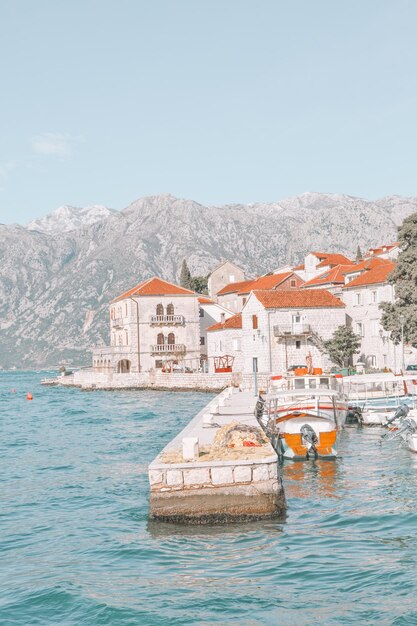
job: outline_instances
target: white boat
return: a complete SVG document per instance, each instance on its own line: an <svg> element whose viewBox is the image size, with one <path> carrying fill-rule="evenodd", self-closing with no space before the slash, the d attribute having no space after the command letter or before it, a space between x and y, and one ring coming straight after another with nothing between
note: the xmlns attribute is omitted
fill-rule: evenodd
<svg viewBox="0 0 417 626"><path fill-rule="evenodd" d="M362 424L371 426L384 425L393 411L403 404L407 404L411 408L417 408L417 381L411 376L398 376L391 373L355 375L343 379L344 388L349 400L349 404L360 412Z"/></svg>
<svg viewBox="0 0 417 626"><path fill-rule="evenodd" d="M262 415L257 417L269 436L279 456L283 458L299 460L318 457L329 458L334 458L337 454L335 447L338 432L344 425L348 408L348 404L339 381L335 377L323 375L284 376L278 380L274 377L270 392L263 398Z"/></svg>

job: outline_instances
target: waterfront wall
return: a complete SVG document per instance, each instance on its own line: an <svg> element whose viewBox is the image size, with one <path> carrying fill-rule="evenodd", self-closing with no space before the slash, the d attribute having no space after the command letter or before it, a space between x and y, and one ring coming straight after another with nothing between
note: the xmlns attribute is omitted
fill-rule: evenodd
<svg viewBox="0 0 417 626"><path fill-rule="evenodd" d="M160 371L153 371L141 373L124 374L108 373L97 373L92 370L79 370L72 375L58 378L60 385L75 386L85 389L154 389L219 391L228 387L239 387L247 389L253 388L253 375L237 373L212 374L208 373L164 373ZM259 389L267 389L268 381L268 375L259 375L258 379Z"/></svg>

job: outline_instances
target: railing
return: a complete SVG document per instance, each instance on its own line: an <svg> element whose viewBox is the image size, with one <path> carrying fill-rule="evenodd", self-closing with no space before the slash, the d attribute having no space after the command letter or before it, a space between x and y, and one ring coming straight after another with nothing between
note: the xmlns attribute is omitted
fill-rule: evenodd
<svg viewBox="0 0 417 626"><path fill-rule="evenodd" d="M161 354L166 353L186 353L186 346L183 344L157 344L155 345L151 345L150 348L151 353L157 353Z"/></svg>
<svg viewBox="0 0 417 626"><path fill-rule="evenodd" d="M311 333L311 328L310 324L297 323L289 325L273 325L273 332L275 337L288 336L294 336L303 335Z"/></svg>
<svg viewBox="0 0 417 626"><path fill-rule="evenodd" d="M168 324L181 324L181 326L184 322L184 316L182 315L153 315L152 314L150 323L153 324L157 324L161 325Z"/></svg>
<svg viewBox="0 0 417 626"><path fill-rule="evenodd" d="M120 328L124 326L123 318L116 318L111 320L111 326L113 327Z"/></svg>

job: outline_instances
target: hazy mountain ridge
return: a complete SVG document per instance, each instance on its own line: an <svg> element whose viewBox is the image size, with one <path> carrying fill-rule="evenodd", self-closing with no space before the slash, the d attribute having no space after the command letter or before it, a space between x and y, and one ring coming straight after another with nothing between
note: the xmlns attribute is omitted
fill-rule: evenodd
<svg viewBox="0 0 417 626"><path fill-rule="evenodd" d="M231 258L251 275L270 271L287 262L299 262L308 250L338 251L354 257L358 243L363 251L371 246L396 240L396 227L405 216L417 210L417 198L388 197L373 202L350 196L308 193L274 203L237 204L220 207L206 207L196 202L164 195L141 198L119 212L106 209L88 213L93 207L57 212L33 222L27 227L0 225L0 366L36 366L53 365L63 358L89 363L88 349L100 342L108 343L108 303L115 296L143 279L155 274L176 281L182 259L186 257L193 274L206 274L222 258Z"/></svg>

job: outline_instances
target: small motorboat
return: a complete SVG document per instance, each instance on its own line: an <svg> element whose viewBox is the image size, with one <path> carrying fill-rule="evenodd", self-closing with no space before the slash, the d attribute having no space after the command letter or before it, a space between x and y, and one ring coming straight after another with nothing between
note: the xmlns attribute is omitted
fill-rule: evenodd
<svg viewBox="0 0 417 626"><path fill-rule="evenodd" d="M269 437L279 457L297 460L315 458L334 458L337 454L335 446L337 438L337 433L344 425L348 409L348 403L337 381L330 376L322 376L282 377L281 389L275 390L276 384L265 397L260 396L255 412L259 422Z"/></svg>
<svg viewBox="0 0 417 626"><path fill-rule="evenodd" d="M399 439L406 443L409 450L417 453L417 409L409 409L408 405L403 404L387 421L384 425L389 429L388 432L381 437L381 442L388 442Z"/></svg>

